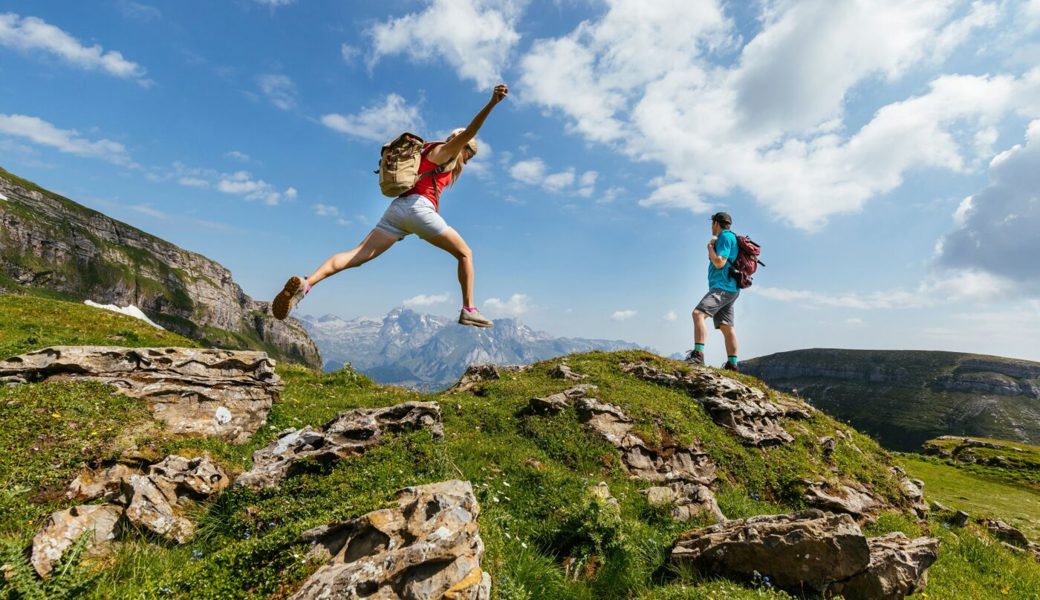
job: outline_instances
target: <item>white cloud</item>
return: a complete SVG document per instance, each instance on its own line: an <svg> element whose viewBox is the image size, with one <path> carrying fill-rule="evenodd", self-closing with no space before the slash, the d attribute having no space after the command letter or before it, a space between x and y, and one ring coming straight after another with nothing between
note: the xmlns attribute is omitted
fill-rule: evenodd
<svg viewBox="0 0 1040 600"><path fill-rule="evenodd" d="M410 104L401 96L391 93L380 103L362 108L357 115L325 114L321 119L322 123L333 130L365 140L380 142L388 141L404 131L414 131L422 127L422 120L416 106Z"/></svg>
<svg viewBox="0 0 1040 600"><path fill-rule="evenodd" d="M514 27L526 2L521 0L432 0L424 11L410 14L375 25L367 32L372 40L372 54L368 62L372 67L384 56L404 54L414 61L426 64L445 63L455 69L460 78L474 81L480 89L488 89L501 80L501 74L520 35Z"/></svg>
<svg viewBox="0 0 1040 600"><path fill-rule="evenodd" d="M256 77L258 86L271 103L276 107L282 110L292 110L297 104L297 91L294 82L287 76L283 74L262 74Z"/></svg>
<svg viewBox="0 0 1040 600"><path fill-rule="evenodd" d="M216 184L216 189L223 193L242 196L246 199L252 201L259 201L269 205L276 205L286 198L292 199L296 197L296 188L289 187L284 192L278 191L276 187L265 181L255 178L247 171L240 171L233 173L221 173Z"/></svg>
<svg viewBox="0 0 1040 600"><path fill-rule="evenodd" d="M162 14L160 10L152 6L130 0L117 0L117 6L125 17L142 21L150 21L161 18Z"/></svg>
<svg viewBox="0 0 1040 600"><path fill-rule="evenodd" d="M664 321L673 322L677 320L677 313L673 310L669 310L663 317Z"/></svg>
<svg viewBox="0 0 1040 600"><path fill-rule="evenodd" d="M233 150L226 153L225 157L239 162L246 163L251 162L251 157L245 153L235 150Z"/></svg>
<svg viewBox="0 0 1040 600"><path fill-rule="evenodd" d="M319 204L312 205L316 215L321 216L339 216L339 209L335 206L318 203Z"/></svg>
<svg viewBox="0 0 1040 600"><path fill-rule="evenodd" d="M997 22L1002 3L975 2L965 10L952 0L925 3L909 0L877 3L806 1L759 3L761 31L744 44L717 0L654 2L651 9L638 0L610 0L603 16L585 21L564 36L536 41L521 62L520 86L526 99L563 114L570 128L591 141L608 144L634 159L659 163L664 171L640 203L646 207L682 208L701 213L712 209L712 199L743 189L777 218L803 229L819 228L830 216L858 212L870 199L899 187L909 170L926 167L960 171L970 170L993 139L991 129L1008 115L1040 113L1040 69L1021 76L937 76L925 93L880 107L866 125L850 131L845 108L863 82L895 83L916 67L934 63Z"/></svg>
<svg viewBox="0 0 1040 600"><path fill-rule="evenodd" d="M536 184L544 178L546 169L545 163L540 159L536 158L534 159L524 160L514 163L510 170L510 175L515 179L522 182L530 184Z"/></svg>
<svg viewBox="0 0 1040 600"><path fill-rule="evenodd" d="M627 310L617 310L611 315L611 319L617 321L622 321L630 319L636 316L639 313L635 310Z"/></svg>
<svg viewBox="0 0 1040 600"><path fill-rule="evenodd" d="M983 301L1010 294L1014 289L1013 283L1004 278L976 270L961 270L952 273L932 275L924 279L916 289L894 289L862 293L858 292L834 293L759 286L748 288L750 292L772 300L795 303L807 307L842 308L864 310L891 310L928 307L957 302Z"/></svg>
<svg viewBox="0 0 1040 600"><path fill-rule="evenodd" d="M1016 145L992 158L989 169L989 183L984 189L962 201L953 215L955 229L938 241L936 253L937 266L955 269L979 269L991 274L1019 280L1019 293L1040 294L1040 263L1036 258L1040 253L1040 197L1037 192L1040 187L1040 118L1028 125L1025 143Z"/></svg>
<svg viewBox="0 0 1040 600"><path fill-rule="evenodd" d="M206 188L210 187L210 182L207 180L195 177L186 176L178 178L178 183L183 186L189 187Z"/></svg>
<svg viewBox="0 0 1040 600"><path fill-rule="evenodd" d="M549 191L555 192L559 192L573 185L575 178L575 172L572 167L566 170L546 176L541 180L542 187Z"/></svg>
<svg viewBox="0 0 1040 600"><path fill-rule="evenodd" d="M347 65L352 65L360 55L361 51L357 48L342 42L340 49L341 58Z"/></svg>
<svg viewBox="0 0 1040 600"><path fill-rule="evenodd" d="M136 63L125 59L119 51L104 51L101 45L85 46L74 37L61 29L35 17L22 17L13 13L0 14L0 45L11 47L23 51L43 51L57 56L71 64L84 69L101 71L120 78L136 79L140 84L148 86L151 82L145 78L145 69Z"/></svg>
<svg viewBox="0 0 1040 600"><path fill-rule="evenodd" d="M90 140L81 136L78 131L71 129L61 129L48 122L36 117L16 114L0 114L0 134L4 134L24 138L36 144L52 147L62 152L86 157L99 158L117 164L130 167L137 167L128 155L126 149L121 143L106 139Z"/></svg>
<svg viewBox="0 0 1040 600"><path fill-rule="evenodd" d="M865 321L861 318L857 317L852 317L842 320L845 325L857 327L864 325Z"/></svg>
<svg viewBox="0 0 1040 600"><path fill-rule="evenodd" d="M530 311L532 307L530 297L522 293L514 293L510 298L504 301L498 298L490 298L484 302L484 308L491 314L495 316L512 317L518 317Z"/></svg>
<svg viewBox="0 0 1040 600"><path fill-rule="evenodd" d="M401 302L401 305L408 308L425 307L437 304L442 304L448 302L450 298L449 294L444 293L442 294L430 295L422 294L406 299Z"/></svg>
<svg viewBox="0 0 1040 600"><path fill-rule="evenodd" d="M275 8L292 4L297 0L253 0L259 4L273 8Z"/></svg>

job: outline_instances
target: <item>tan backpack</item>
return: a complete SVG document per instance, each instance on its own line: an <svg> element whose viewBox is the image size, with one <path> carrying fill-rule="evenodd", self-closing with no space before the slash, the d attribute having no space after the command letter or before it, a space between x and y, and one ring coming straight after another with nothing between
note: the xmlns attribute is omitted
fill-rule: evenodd
<svg viewBox="0 0 1040 600"><path fill-rule="evenodd" d="M422 173L419 172L423 149L426 144L422 138L410 132L404 132L393 140L382 146L378 171L380 188L383 195L390 197L398 197L410 190L423 178L432 175L444 173L446 165L442 165Z"/></svg>

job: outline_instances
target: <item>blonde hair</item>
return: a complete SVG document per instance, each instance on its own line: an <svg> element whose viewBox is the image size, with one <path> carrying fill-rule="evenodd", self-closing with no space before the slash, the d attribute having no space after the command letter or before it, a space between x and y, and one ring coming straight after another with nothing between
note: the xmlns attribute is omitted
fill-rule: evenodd
<svg viewBox="0 0 1040 600"><path fill-rule="evenodd" d="M465 148L469 148L474 157L477 153L478 146L475 138L468 141L464 147L453 159L453 165L451 170L452 174L452 182L448 185L453 186L462 172L464 163L461 159L461 155ZM463 128L454 129L446 138L445 142L449 141L466 129Z"/></svg>

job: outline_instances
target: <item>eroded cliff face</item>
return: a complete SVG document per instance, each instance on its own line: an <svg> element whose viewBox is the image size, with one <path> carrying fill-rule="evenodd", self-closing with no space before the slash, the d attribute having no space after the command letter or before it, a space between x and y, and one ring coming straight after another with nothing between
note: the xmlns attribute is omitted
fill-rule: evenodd
<svg viewBox="0 0 1040 600"><path fill-rule="evenodd" d="M321 367L319 351L301 325L294 320L276 321L270 314L267 303L253 300L235 283L229 270L212 260L184 249L19 179L0 169L0 193L7 200L0 200L0 274L20 285L51 290L82 300L122 305L135 304L156 322L177 333L221 347L265 349L276 357Z"/></svg>
<svg viewBox="0 0 1040 600"><path fill-rule="evenodd" d="M924 441L945 434L994 437L1032 443L1040 440L1040 363L1007 358L948 352L812 349L780 353L745 361L741 369L781 390L793 391L834 416L850 421L858 428L875 436L887 447L900 450L918 450Z"/></svg>

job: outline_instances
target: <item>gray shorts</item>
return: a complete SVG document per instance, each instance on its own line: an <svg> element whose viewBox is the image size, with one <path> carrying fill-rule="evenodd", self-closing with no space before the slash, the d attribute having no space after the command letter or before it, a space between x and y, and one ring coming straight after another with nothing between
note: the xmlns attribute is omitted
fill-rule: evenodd
<svg viewBox="0 0 1040 600"><path fill-rule="evenodd" d="M739 295L739 292L730 292L718 289L711 289L702 299L695 309L712 317L716 329L719 329L722 324L734 326L734 305Z"/></svg>
<svg viewBox="0 0 1040 600"><path fill-rule="evenodd" d="M430 200L420 195L395 198L385 212L375 228L392 235L397 236L400 241L410 234L415 234L424 240L444 233L450 228L445 221L437 212Z"/></svg>

